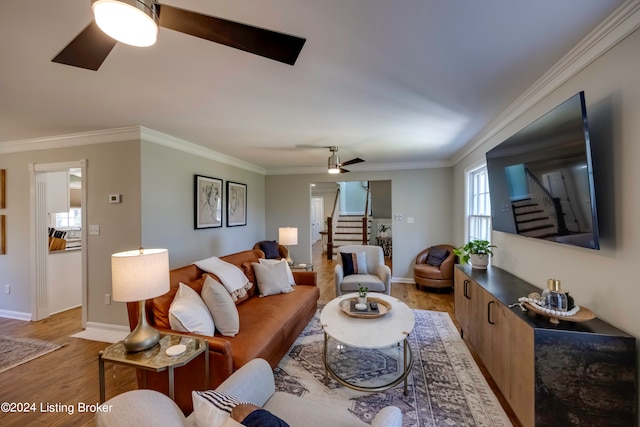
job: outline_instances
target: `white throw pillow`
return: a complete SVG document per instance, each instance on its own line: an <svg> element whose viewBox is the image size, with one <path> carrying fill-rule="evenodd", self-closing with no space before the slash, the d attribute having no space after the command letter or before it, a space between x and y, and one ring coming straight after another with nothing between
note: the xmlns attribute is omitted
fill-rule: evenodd
<svg viewBox="0 0 640 427"><path fill-rule="evenodd" d="M201 296L211 315L216 329L224 336L235 336L239 331L239 316L237 308L232 298L224 286L207 274L202 291Z"/></svg>
<svg viewBox="0 0 640 427"><path fill-rule="evenodd" d="M250 403L244 402L233 396L226 395L212 390L206 391L192 391L192 400L194 409L196 425L198 427L217 427L228 426L227 421L233 421L230 417L231 412L236 405Z"/></svg>
<svg viewBox="0 0 640 427"><path fill-rule="evenodd" d="M195 262L194 264L201 269L217 276L230 294L231 293L237 292L249 284L249 280L241 269L235 265L222 260L216 257L211 257Z"/></svg>
<svg viewBox="0 0 640 427"><path fill-rule="evenodd" d="M270 259L260 258L259 261L260 264L272 264L284 261L286 266L287 274L288 279L291 286L295 286L296 285L291 268L285 259L278 260L274 259Z"/></svg>
<svg viewBox="0 0 640 427"><path fill-rule="evenodd" d="M179 288L170 306L169 313L169 321L172 330L179 332L189 332L209 336L213 336L215 331L213 319L207 307L196 291L183 283L179 283Z"/></svg>
<svg viewBox="0 0 640 427"><path fill-rule="evenodd" d="M261 295L262 296L266 296L284 293L288 293L293 291L293 289L289 283L286 270L286 260L281 260L281 261L271 264L252 263L255 273Z"/></svg>

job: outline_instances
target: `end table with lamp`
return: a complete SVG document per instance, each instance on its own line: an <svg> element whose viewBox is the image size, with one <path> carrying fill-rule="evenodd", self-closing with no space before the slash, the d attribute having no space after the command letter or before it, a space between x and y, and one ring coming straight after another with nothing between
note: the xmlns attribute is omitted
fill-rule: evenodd
<svg viewBox="0 0 640 427"><path fill-rule="evenodd" d="M141 249L112 254L112 291L114 301L129 302L138 301L140 309L136 327L124 340L109 346L99 354L100 404L105 400L104 361L131 366L143 369L143 388L146 387L146 370L163 371L168 369L170 398L174 399L174 368L184 366L201 353L205 352L205 388L208 381L209 357L208 344L205 340L176 334L162 334L148 323L145 310L145 300L165 294L170 288L170 283L168 253L167 249Z"/></svg>

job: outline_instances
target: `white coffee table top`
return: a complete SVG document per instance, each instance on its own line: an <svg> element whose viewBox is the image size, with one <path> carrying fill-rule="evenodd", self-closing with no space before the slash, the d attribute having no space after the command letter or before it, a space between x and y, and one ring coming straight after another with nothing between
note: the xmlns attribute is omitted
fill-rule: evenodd
<svg viewBox="0 0 640 427"><path fill-rule="evenodd" d="M412 310L403 302L394 297L378 293L373 293L369 295L389 302L392 307L391 311L382 317L372 318L359 318L350 316L343 311L339 305L342 300L357 297L357 292L338 297L329 302L321 312L320 321L325 332L330 336L348 346L363 348L380 348L392 345L403 341L414 328L415 320Z"/></svg>

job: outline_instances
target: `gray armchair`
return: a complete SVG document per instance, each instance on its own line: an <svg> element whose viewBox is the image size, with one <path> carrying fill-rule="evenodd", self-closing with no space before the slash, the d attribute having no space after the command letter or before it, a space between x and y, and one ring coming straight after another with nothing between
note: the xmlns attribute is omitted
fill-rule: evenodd
<svg viewBox="0 0 640 427"><path fill-rule="evenodd" d="M357 292L359 284L368 288L370 292L378 292L390 295L391 277L391 272L389 267L385 265L383 251L381 247L368 245L349 245L340 247L337 259L338 263L335 267L334 275L336 292L336 297L348 293ZM359 271L354 274L345 274L342 257L341 253L364 253L366 258L366 272Z"/></svg>

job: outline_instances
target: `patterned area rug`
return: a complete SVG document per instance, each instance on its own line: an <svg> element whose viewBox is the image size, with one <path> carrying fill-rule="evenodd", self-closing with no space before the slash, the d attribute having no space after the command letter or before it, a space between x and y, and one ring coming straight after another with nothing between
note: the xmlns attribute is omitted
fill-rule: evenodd
<svg viewBox="0 0 640 427"><path fill-rule="evenodd" d="M403 384L382 392L369 393L356 391L342 386L332 379L325 387L322 357L323 335L318 312L304 330L276 369L276 390L320 401L331 411L345 411L367 423L371 422L376 413L385 406L394 405L403 411L403 426L511 426L510 421L486 381L461 338L448 313L420 310L414 310L415 327L409 338L414 358L414 364L409 376L408 393L405 397ZM372 371L372 364L362 362L376 358L383 361L387 356L371 354L377 350L350 349L339 363L361 366L363 377L374 375L386 375L399 368L392 363L378 364Z"/></svg>
<svg viewBox="0 0 640 427"><path fill-rule="evenodd" d="M62 347L61 345L50 342L35 339L0 335L0 373L1 373L21 364L25 363Z"/></svg>

